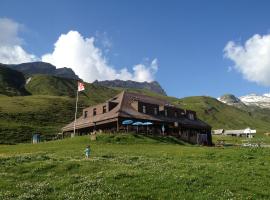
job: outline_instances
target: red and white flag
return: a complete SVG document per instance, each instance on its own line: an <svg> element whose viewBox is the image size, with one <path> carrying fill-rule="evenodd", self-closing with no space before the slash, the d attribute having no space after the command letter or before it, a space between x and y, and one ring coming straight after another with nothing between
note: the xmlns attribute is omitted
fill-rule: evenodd
<svg viewBox="0 0 270 200"><path fill-rule="evenodd" d="M80 82L78 82L78 90L79 92L85 90L85 88L84 83Z"/></svg>

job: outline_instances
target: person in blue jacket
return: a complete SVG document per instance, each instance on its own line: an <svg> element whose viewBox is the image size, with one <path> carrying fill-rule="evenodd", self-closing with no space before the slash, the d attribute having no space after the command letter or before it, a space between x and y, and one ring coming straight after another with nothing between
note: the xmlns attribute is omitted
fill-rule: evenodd
<svg viewBox="0 0 270 200"><path fill-rule="evenodd" d="M90 157L90 151L91 153L90 145L87 145L86 149L85 150L85 155L87 159Z"/></svg>

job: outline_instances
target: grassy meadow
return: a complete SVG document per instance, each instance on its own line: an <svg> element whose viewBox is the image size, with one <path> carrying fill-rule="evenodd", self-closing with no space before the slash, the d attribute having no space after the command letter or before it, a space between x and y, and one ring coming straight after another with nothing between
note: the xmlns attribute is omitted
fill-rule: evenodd
<svg viewBox="0 0 270 200"><path fill-rule="evenodd" d="M85 136L35 144L0 145L0 199L132 199L270 199L270 192L269 188L270 180L269 166L270 162L270 148L254 148L232 147L221 148L213 147L201 147L186 144L171 137L164 138L158 137L154 138L137 135L98 135L96 141L90 141L89 136ZM90 143L92 151L90 160L84 159L84 148Z"/></svg>

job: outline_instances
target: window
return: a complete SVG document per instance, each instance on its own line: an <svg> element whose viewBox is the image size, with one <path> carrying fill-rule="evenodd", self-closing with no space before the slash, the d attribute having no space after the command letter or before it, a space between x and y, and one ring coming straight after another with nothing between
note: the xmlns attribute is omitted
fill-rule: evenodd
<svg viewBox="0 0 270 200"><path fill-rule="evenodd" d="M106 113L106 106L103 106L103 113Z"/></svg>
<svg viewBox="0 0 270 200"><path fill-rule="evenodd" d="M191 113L188 114L189 118L189 119L194 120L194 115Z"/></svg>
<svg viewBox="0 0 270 200"><path fill-rule="evenodd" d="M178 116L178 114L176 110L174 114L175 118L179 117Z"/></svg>
<svg viewBox="0 0 270 200"><path fill-rule="evenodd" d="M84 118L87 118L88 114L88 111L84 111Z"/></svg>
<svg viewBox="0 0 270 200"><path fill-rule="evenodd" d="M167 117L168 116L168 112L166 108L164 111L165 116Z"/></svg>
<svg viewBox="0 0 270 200"><path fill-rule="evenodd" d="M97 115L96 114L96 108L94 108L93 111L93 116Z"/></svg>
<svg viewBox="0 0 270 200"><path fill-rule="evenodd" d="M157 115L158 113L158 108L154 108L154 114Z"/></svg>
<svg viewBox="0 0 270 200"><path fill-rule="evenodd" d="M146 113L146 106L142 106L143 112L144 113Z"/></svg>

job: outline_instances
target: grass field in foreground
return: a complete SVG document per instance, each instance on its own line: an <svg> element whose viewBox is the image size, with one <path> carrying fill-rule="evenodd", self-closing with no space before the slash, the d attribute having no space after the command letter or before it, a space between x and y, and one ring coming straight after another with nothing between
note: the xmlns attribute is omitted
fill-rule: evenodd
<svg viewBox="0 0 270 200"><path fill-rule="evenodd" d="M32 145L33 144L6 145L0 146L0 199L270 199L269 181L270 177L269 169L270 161L270 148L241 148L237 147L223 148L191 146L171 138L151 138L133 135L99 135L96 141L90 141L89 136L80 137ZM90 160L85 160L83 152L87 144L91 144L92 154Z"/></svg>

